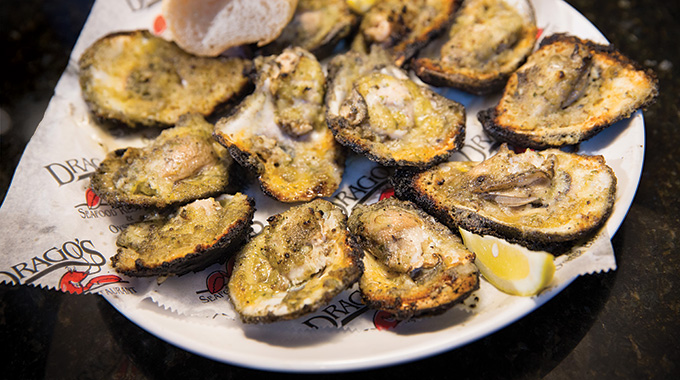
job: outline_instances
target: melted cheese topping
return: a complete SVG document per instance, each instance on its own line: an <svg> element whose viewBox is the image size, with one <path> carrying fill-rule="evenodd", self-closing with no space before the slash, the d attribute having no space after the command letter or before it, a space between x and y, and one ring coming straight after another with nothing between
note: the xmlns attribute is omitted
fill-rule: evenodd
<svg viewBox="0 0 680 380"><path fill-rule="evenodd" d="M359 205L355 207L349 221L350 230L357 236L364 251L364 272L360 280L360 287L363 296L371 306L389 311L401 319L450 307L455 303L463 299L477 287L477 270L473 263L474 255L465 248L460 239L447 228L408 202L400 201L395 198L389 198L370 205Z"/></svg>
<svg viewBox="0 0 680 380"><path fill-rule="evenodd" d="M548 234L570 234L587 229L602 222L611 209L616 182L613 172L605 163L601 156L582 156L551 149L544 151L530 151L515 155L505 149L481 164L452 162L441 165L419 179L421 183L441 183L438 187L427 187L430 195L445 207L469 210L499 224L513 227L524 232L537 231ZM552 154L555 158L554 176L549 193L541 201L541 205L526 204L518 207L511 207L493 201L474 191L481 175L491 178L500 178L538 166L534 165L545 161Z"/></svg>
<svg viewBox="0 0 680 380"><path fill-rule="evenodd" d="M80 58L80 82L85 100L97 116L118 120L131 126L142 125L174 125L182 114L193 112L208 116L218 106L238 94L249 81L243 73L247 65L246 61L239 59L218 59L194 57L184 52L175 45L144 31L114 34L97 41Z"/></svg>
<svg viewBox="0 0 680 380"><path fill-rule="evenodd" d="M513 48L523 36L524 30L531 25L530 21L515 8L501 0L478 0L476 1L467 1L464 7L458 14L454 23L449 31L449 39L441 49L442 64L484 72L499 69L510 60L514 58Z"/></svg>
<svg viewBox="0 0 680 380"><path fill-rule="evenodd" d="M375 3L364 16L360 25L360 31L369 44L379 44L391 54L396 65L400 66L415 53L418 47L428 41L431 35L447 25L455 10L457 1L448 0L388 0Z"/></svg>
<svg viewBox="0 0 680 380"><path fill-rule="evenodd" d="M294 207L272 218L271 224L242 249L236 258L229 286L231 301L245 322L270 322L275 320L295 318L319 307L359 278L360 271L355 260L353 249L349 244L349 234L346 228L346 218L341 210L327 201L318 199L309 203Z"/></svg>
<svg viewBox="0 0 680 380"><path fill-rule="evenodd" d="M372 155L388 157L393 160L412 161L428 161L433 156L445 154L455 147L454 141L464 122L463 117L464 113L463 108L453 101L446 105L447 100L436 99L437 95L409 79L399 79L387 74L376 72L358 78L354 84L357 95L348 97L340 110L340 116L349 119L353 116L353 107L366 107L367 113L363 119L359 118L353 127L337 129L338 135L365 147Z"/></svg>
<svg viewBox="0 0 680 380"><path fill-rule="evenodd" d="M227 197L219 201L210 198L195 201L178 209L175 213L166 216L161 214L152 215L148 220L130 225L120 234L117 240L118 252L113 260L114 266L117 270L134 272L138 267L147 268L158 268L164 265L171 265L173 261L185 259L190 255L199 253L214 246L234 228L235 224L245 219L252 212L252 208L245 195L238 193L236 195Z"/></svg>
<svg viewBox="0 0 680 380"><path fill-rule="evenodd" d="M604 47L572 37L558 35L550 37L550 41L529 57L528 62L510 77L504 94L495 109L495 118L484 124L484 128L493 134L502 133L506 139L525 146L539 147L571 145L590 137L601 129L622 118L630 116L634 111L652 101L657 93L656 80L645 71L637 68L629 61L616 52L609 51Z"/></svg>
<svg viewBox="0 0 680 380"><path fill-rule="evenodd" d="M339 146L325 123L323 111L323 94L325 78L320 65L311 54L298 48L284 52L279 58L269 58L260 62L259 78L256 91L245 99L235 115L219 120L214 131L222 143L247 154L248 158L239 157L241 163L256 170L264 191L282 202L293 202L310 200L320 196L330 196L339 185L344 169L343 155Z"/></svg>
<svg viewBox="0 0 680 380"><path fill-rule="evenodd" d="M175 203L185 202L219 193L225 190L229 183L229 171L233 162L226 149L217 143L212 137L213 126L199 115L189 114L182 117L176 127L165 130L147 146L142 148L127 148L122 156L115 152L108 155L92 178L93 189L101 197L111 203L122 203L146 205L153 205L160 207Z"/></svg>

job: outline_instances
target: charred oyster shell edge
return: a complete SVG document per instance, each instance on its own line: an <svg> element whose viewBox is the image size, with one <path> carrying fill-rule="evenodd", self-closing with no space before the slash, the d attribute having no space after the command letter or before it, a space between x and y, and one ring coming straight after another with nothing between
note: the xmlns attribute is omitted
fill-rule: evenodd
<svg viewBox="0 0 680 380"><path fill-rule="evenodd" d="M135 251L131 248L123 247L119 245L117 254L111 258L112 266L120 273L133 277L143 277L175 275L180 276L192 272L198 272L215 263L224 263L228 257L232 254L248 240L248 236L251 230L251 224L255 210L255 201L248 196L237 193L234 197L242 197L242 199L237 199L233 202L241 202L240 207L244 208L241 216L231 222L227 228L214 241L197 245L182 257L163 262L159 265L152 266L147 264L139 258L134 261L134 268L120 265L122 250Z"/></svg>
<svg viewBox="0 0 680 380"><path fill-rule="evenodd" d="M142 127L165 128L172 127L176 123L177 118L165 120L161 118L152 116L142 117L133 114L128 110L116 110L108 107L102 102L106 102L106 98L102 99L96 91L96 87L93 82L95 66L99 58L99 50L110 40L121 38L134 39L138 38L156 40L172 49L176 50L178 55L200 60L221 60L225 62L229 61L241 65L240 81L233 80L235 87L226 96L212 100L209 106L204 106L199 109L186 108L185 112L199 112L206 117L230 109L238 103L253 88L248 75L252 69L252 64L249 60L233 58L229 59L197 57L185 52L174 43L153 35L147 30L128 31L114 32L95 41L81 56L78 61L79 73L79 83L84 100L93 119L103 126L110 127L138 128Z"/></svg>
<svg viewBox="0 0 680 380"><path fill-rule="evenodd" d="M460 227L479 235L491 235L528 248L532 250L549 252L555 255L564 254L580 242L589 237L603 226L613 211L616 192L616 177L612 169L606 165L602 156L590 156L590 158L603 164L612 182L607 193L602 195L607 197L604 214L588 228L567 233L545 232L535 229L529 229L495 221L479 213L479 210L443 203L432 194L438 186L442 186L445 182L433 183L424 178L429 173L437 170L437 165L425 171L420 171L404 169L396 170L390 180L395 190L395 195L400 199L412 201L433 217L451 229L455 231ZM441 163L461 166L461 170L467 171L479 163L472 162Z"/></svg>
<svg viewBox="0 0 680 380"><path fill-rule="evenodd" d="M571 145L590 139L606 128L621 120L627 119L639 109L644 109L655 101L658 94L658 80L652 71L641 67L638 63L623 55L612 45L603 45L566 34L558 33L544 38L540 43L540 47L563 41L568 43L581 44L592 52L615 64L619 64L626 69L636 72L644 73L649 81L650 90L645 97L632 103L618 115L598 117L586 124L561 130L552 130L548 127L539 127L528 132L521 130L520 126L501 124L498 120L500 109L500 104L485 110L479 111L477 117L485 131L493 137L501 141L509 142L517 146L535 149L541 149ZM511 77L504 91L504 97L516 88L512 86L513 77L517 75L517 71Z"/></svg>
<svg viewBox="0 0 680 380"><path fill-rule="evenodd" d="M359 281L363 299L370 308L387 311L400 321L415 317L433 316L443 313L464 300L473 292L479 288L479 272L474 263L474 253L467 250L458 236L448 228L411 202L391 197L370 205L361 205L354 209L348 223L350 230L356 236L360 246L364 251L364 273ZM436 253L436 264L422 262L423 266L412 270L400 272L373 255L374 249L390 248L375 246L381 244L367 231L366 214L378 215L387 210L408 214L422 223L417 229L419 234L421 229L426 230L426 236L437 235L430 249ZM411 287L391 287L393 277L409 277L415 284ZM400 267L407 265L403 260L411 257L389 257L381 259L393 261L393 265ZM410 239L409 233L415 233L406 226L400 231L399 227L393 227L392 233L407 233L400 238ZM396 252L388 252L388 256L394 254L410 254L403 251L410 247L399 247ZM395 243L400 239L392 234L391 242ZM455 257L447 260L441 257L447 254ZM456 255L460 251L464 256ZM415 241L416 245L423 242ZM433 255L430 261L435 260Z"/></svg>
<svg viewBox="0 0 680 380"><path fill-rule="evenodd" d="M242 248L235 256L234 268L228 284L230 295L230 299L242 322L252 324L267 323L298 318L315 310L331 301L337 295L358 280L363 270L362 256L363 252L359 247L354 236L347 230L347 217L341 209L326 200L317 199L292 207L286 211L269 218L270 224ZM269 240L281 234L286 235L285 223L290 222L289 217L300 217L307 209L324 218L339 217L338 224L329 231L334 236L338 235L343 240L328 244L335 245L343 252L336 252L342 263L329 266L324 266L320 273L300 274L296 267L288 268L288 275L307 278L303 283L288 287L282 292L276 289L282 276L281 269L285 270L289 259L295 261L294 253L288 256L286 249L295 248L296 244L306 245L307 241L284 242L274 247ZM244 309L265 299L266 312L259 311L252 313ZM259 285L248 282L258 275L254 269L253 265L265 272L267 279L258 281ZM297 299L307 286L312 287L308 290L314 298L309 303L306 297L301 301ZM281 303L287 301L290 291L295 292L291 302L292 311L286 304L280 311ZM293 228L305 229L305 222L293 223ZM277 254L272 251L283 249L283 255L268 257ZM321 284L323 292L317 289ZM328 243L324 241L316 243L323 244ZM275 270L274 265L281 268ZM269 262L274 259L274 263Z"/></svg>

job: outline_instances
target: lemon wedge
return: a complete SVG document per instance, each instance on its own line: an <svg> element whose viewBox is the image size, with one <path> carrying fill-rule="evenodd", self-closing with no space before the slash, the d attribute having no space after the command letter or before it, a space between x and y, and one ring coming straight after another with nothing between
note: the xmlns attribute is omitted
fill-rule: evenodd
<svg viewBox="0 0 680 380"><path fill-rule="evenodd" d="M376 1L377 0L347 0L347 3L350 8L354 11L360 14L364 14L365 13L373 6Z"/></svg>
<svg viewBox="0 0 680 380"><path fill-rule="evenodd" d="M554 256L549 253L541 251L532 251L526 248L492 236L486 236L476 235L459 227L464 243L468 249L475 253L476 257L475 262L483 276L493 285L500 290L511 295L526 296L534 296L551 282L555 272Z"/></svg>

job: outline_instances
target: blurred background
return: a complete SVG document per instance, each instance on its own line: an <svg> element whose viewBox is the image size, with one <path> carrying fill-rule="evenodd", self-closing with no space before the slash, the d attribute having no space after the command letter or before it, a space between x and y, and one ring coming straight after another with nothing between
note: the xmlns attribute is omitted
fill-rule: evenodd
<svg viewBox="0 0 680 380"><path fill-rule="evenodd" d="M90 0L44 1L3 0L0 4L0 38L2 43L0 102L0 193L3 200L16 166L25 147L42 118L57 83L68 62L70 52L78 37L94 1Z"/></svg>

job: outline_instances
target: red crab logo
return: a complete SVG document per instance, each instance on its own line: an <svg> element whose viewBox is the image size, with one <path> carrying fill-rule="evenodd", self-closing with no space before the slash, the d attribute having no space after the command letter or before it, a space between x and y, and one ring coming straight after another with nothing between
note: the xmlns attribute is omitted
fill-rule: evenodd
<svg viewBox="0 0 680 380"><path fill-rule="evenodd" d="M394 196L395 192L394 193L394 188L389 188L382 191L379 198L380 201L387 198Z"/></svg>
<svg viewBox="0 0 680 380"><path fill-rule="evenodd" d="M99 205L101 200L99 196L90 188L88 188L85 193L86 197L86 203L87 205L90 209L95 208Z"/></svg>
<svg viewBox="0 0 680 380"><path fill-rule="evenodd" d="M384 311L380 310L375 313L373 319L374 326L379 330L386 330L395 328L399 323L394 317L391 313Z"/></svg>
<svg viewBox="0 0 680 380"><path fill-rule="evenodd" d="M228 280L228 276L227 272L220 270L212 272L207 278L206 281L206 286L209 292L213 294L217 293L224 289L227 284Z"/></svg>
<svg viewBox="0 0 680 380"><path fill-rule="evenodd" d="M89 274L89 272L77 271L73 269L70 269L61 277L59 285L61 291L73 294L80 294L88 292L95 285L101 285L119 282L124 282L119 276L113 275L103 275L92 278L85 284L82 283Z"/></svg>
<svg viewBox="0 0 680 380"><path fill-rule="evenodd" d="M162 34L165 30L167 26L166 20L164 19L163 15L159 15L154 19L153 26L153 32L157 35L158 35Z"/></svg>
<svg viewBox="0 0 680 380"><path fill-rule="evenodd" d="M234 258L233 255L226 264L225 269L216 270L210 273L206 278L206 289L196 291L196 294L206 293L215 294L225 291L233 268L234 262Z"/></svg>

